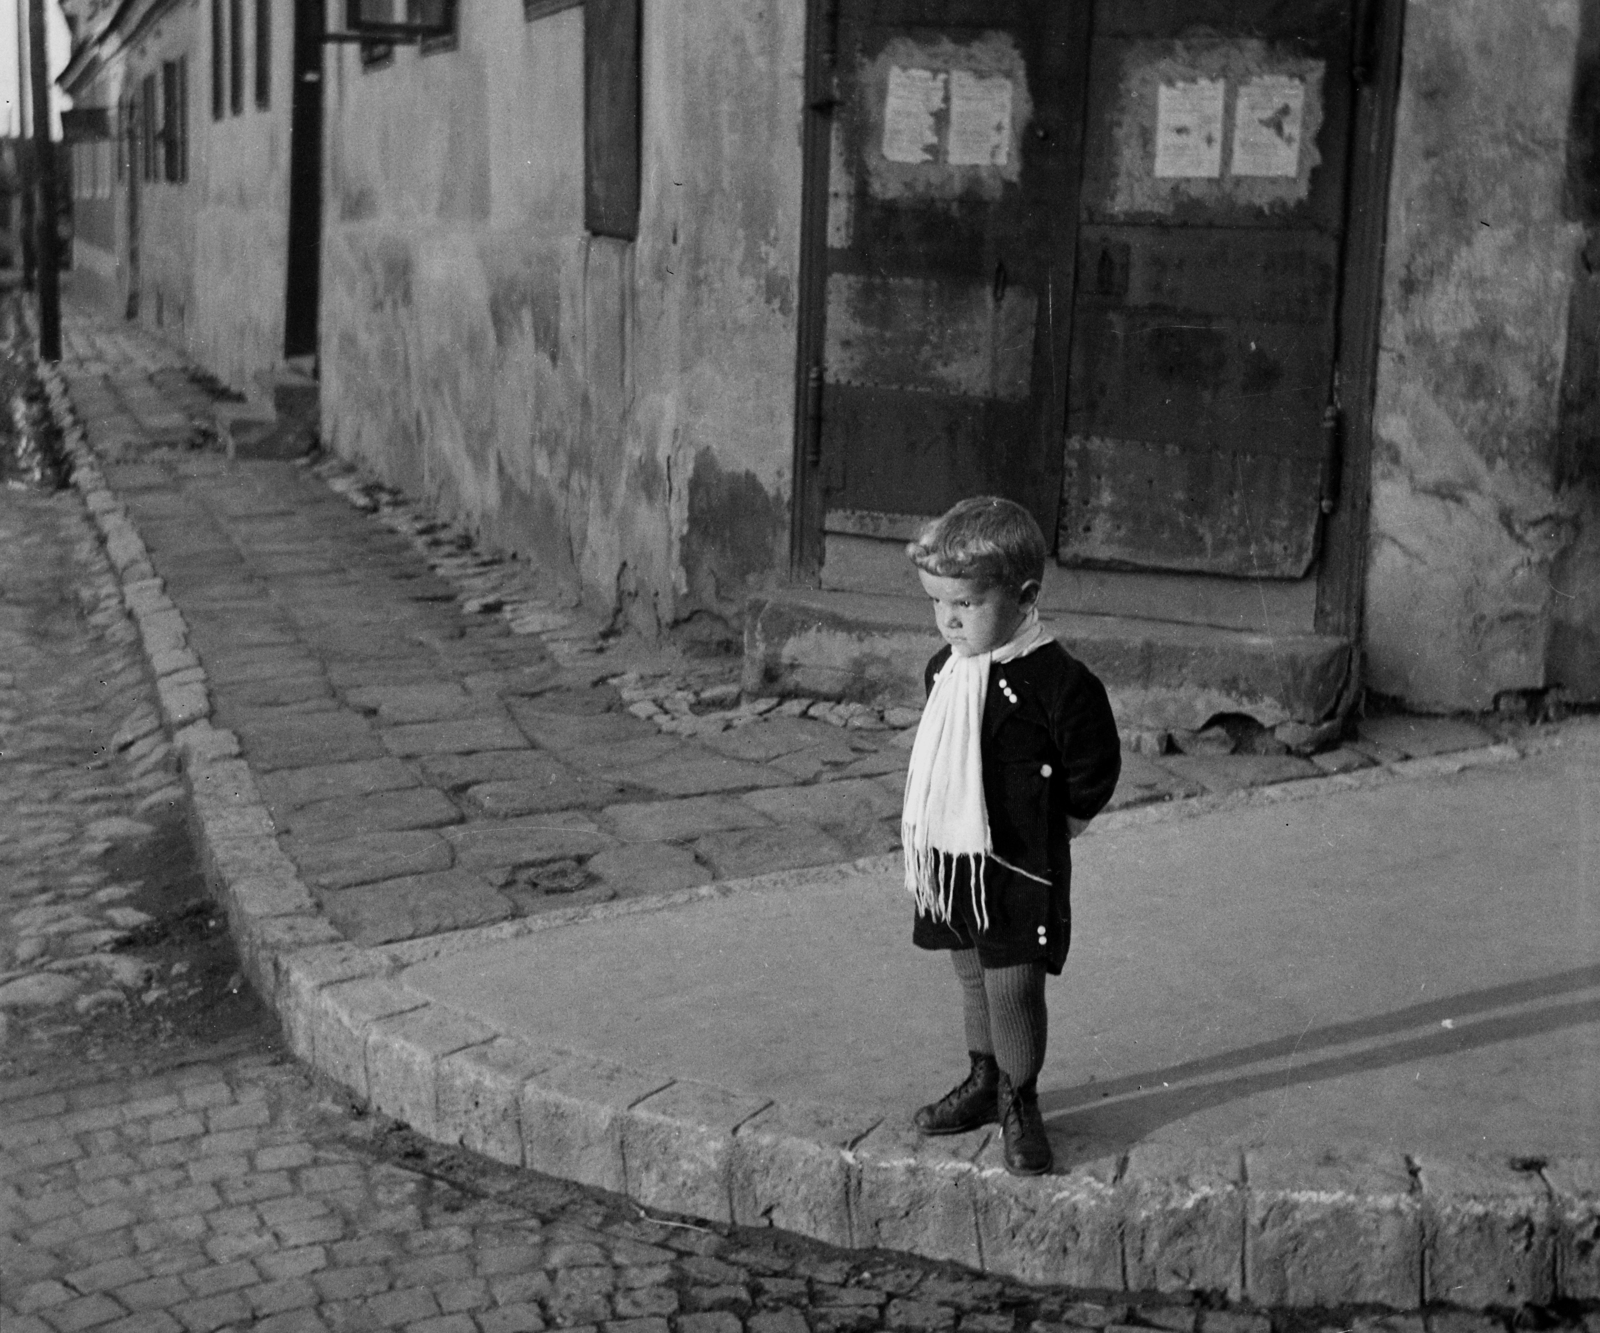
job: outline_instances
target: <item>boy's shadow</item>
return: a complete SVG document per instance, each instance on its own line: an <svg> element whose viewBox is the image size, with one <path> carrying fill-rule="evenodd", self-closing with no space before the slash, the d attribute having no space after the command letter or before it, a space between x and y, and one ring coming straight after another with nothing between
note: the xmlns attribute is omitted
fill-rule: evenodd
<svg viewBox="0 0 1600 1333"><path fill-rule="evenodd" d="M1087 1159L1125 1152L1161 1127L1227 1103L1261 1093L1409 1063L1600 1021L1600 995L1445 1028L1444 1023L1512 1005L1555 999L1600 986L1599 964L1408 1006L1388 1014L1331 1025L1143 1073L1041 1093L1040 1100L1061 1171ZM1381 1044L1304 1062L1298 1058L1342 1044L1386 1038ZM1193 1082L1269 1060L1293 1063L1213 1081ZM1121 1098L1110 1106L1100 1106L1108 1098Z"/></svg>

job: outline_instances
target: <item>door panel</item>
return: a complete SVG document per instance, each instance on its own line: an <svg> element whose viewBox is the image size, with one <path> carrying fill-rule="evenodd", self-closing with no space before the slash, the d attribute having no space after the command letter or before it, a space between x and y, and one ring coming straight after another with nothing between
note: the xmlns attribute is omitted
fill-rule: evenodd
<svg viewBox="0 0 1600 1333"><path fill-rule="evenodd" d="M838 35L838 82L829 186L820 437L822 486L829 530L861 531L865 516L936 515L961 497L984 491L1009 495L1030 507L1049 531L1057 521L1067 325L1058 313L1070 308L1087 6L1032 2L841 0Z"/></svg>
<svg viewBox="0 0 1600 1333"><path fill-rule="evenodd" d="M1348 134L1350 13L1346 0L1294 4L1239 0L1224 7L1193 0L1100 1L1092 52L1058 558L1067 565L1196 571L1254 577L1301 578L1315 562L1334 364Z"/></svg>

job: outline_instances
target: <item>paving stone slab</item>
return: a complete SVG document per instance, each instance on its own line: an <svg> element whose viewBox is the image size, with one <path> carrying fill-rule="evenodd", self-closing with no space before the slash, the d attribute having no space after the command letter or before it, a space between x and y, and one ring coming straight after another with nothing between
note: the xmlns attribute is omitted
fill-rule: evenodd
<svg viewBox="0 0 1600 1333"><path fill-rule="evenodd" d="M487 751L466 755L446 754L416 756L415 763L429 781L449 791L495 782L526 782L538 785L554 785L572 776L573 772L563 761L547 752L524 748L516 750Z"/></svg>
<svg viewBox="0 0 1600 1333"><path fill-rule="evenodd" d="M1408 757L1422 757L1487 746L1494 743L1494 737L1476 724L1465 719L1449 717L1381 716L1360 719L1358 733L1360 740L1389 747Z"/></svg>
<svg viewBox="0 0 1600 1333"><path fill-rule="evenodd" d="M471 808L491 817L502 818L549 811L580 808L598 809L616 800L622 790L618 784L595 777L573 773L551 757L540 752L531 752L529 756L551 767L540 777L482 783L467 789L463 797Z"/></svg>
<svg viewBox="0 0 1600 1333"><path fill-rule="evenodd" d="M1225 756L1185 755L1163 757L1160 765L1181 779L1197 783L1209 792L1219 793L1318 776L1322 771L1308 760L1289 755L1267 756L1234 754Z"/></svg>
<svg viewBox="0 0 1600 1333"><path fill-rule="evenodd" d="M1200 794L1205 788L1197 781L1179 774L1168 767L1164 761L1157 762L1144 755L1125 750L1122 754L1122 770L1109 808L1114 809L1161 800L1177 799Z"/></svg>
<svg viewBox="0 0 1600 1333"><path fill-rule="evenodd" d="M637 740L654 740L660 734L652 724L620 712L582 713L571 714L546 711L551 705L547 695L526 701L517 699L508 701L507 706L524 734L538 747L559 752L580 750L589 751L598 746L610 747L622 742Z"/></svg>
<svg viewBox="0 0 1600 1333"><path fill-rule="evenodd" d="M1417 1303L1421 1290L1423 1266L1422 1210L1406 1160L1399 1153L1340 1157L1326 1152L1273 1149L1246 1152L1246 1178L1250 1184L1245 1240L1245 1283L1254 1300L1266 1305L1287 1303L1333 1305L1347 1300L1404 1309Z"/></svg>
<svg viewBox="0 0 1600 1333"><path fill-rule="evenodd" d="M512 820L468 823L443 830L442 835L454 849L457 865L476 870L493 870L592 855L614 845L614 839L599 830L586 814L570 811Z"/></svg>
<svg viewBox="0 0 1600 1333"><path fill-rule="evenodd" d="M320 897L325 913L345 937L360 945L370 946L494 923L514 915L513 901L493 888L481 875L460 868L364 883L353 887L323 890Z"/></svg>
<svg viewBox="0 0 1600 1333"><path fill-rule="evenodd" d="M375 710L385 723L398 724L438 721L483 712L482 703L469 694L459 681L435 680L401 685L380 685L354 688L346 691L345 701L354 707Z"/></svg>
<svg viewBox="0 0 1600 1333"><path fill-rule="evenodd" d="M767 818L735 799L715 796L701 796L668 801L626 803L606 807L602 813L605 824L620 837L630 842L658 842L683 841L717 831L766 826Z"/></svg>
<svg viewBox="0 0 1600 1333"><path fill-rule="evenodd" d="M667 734L656 733L636 739L559 751L563 760L574 767L606 780L627 782L633 772L655 765L676 752L686 743L682 738Z"/></svg>
<svg viewBox="0 0 1600 1333"><path fill-rule="evenodd" d="M691 851L666 843L634 843L607 849L593 856L585 865L585 870L601 884L615 890L619 896L630 896L641 893L661 893L693 887L710 882L713 876Z"/></svg>
<svg viewBox="0 0 1600 1333"><path fill-rule="evenodd" d="M455 857L450 843L432 831L404 831L362 835L333 841L309 842L286 837L283 844L309 884L322 889L341 888L400 876L445 870L451 867Z"/></svg>
<svg viewBox="0 0 1600 1333"><path fill-rule="evenodd" d="M696 856L712 868L719 878L739 878L774 871L834 863L852 859L847 847L814 825L792 824L721 831L698 838L693 845Z"/></svg>
<svg viewBox="0 0 1600 1333"><path fill-rule="evenodd" d="M252 768L265 773L277 769L327 765L331 763L380 758L389 753L363 717L340 711L313 714L293 713L277 719L258 711L237 727L244 752Z"/></svg>
<svg viewBox="0 0 1600 1333"><path fill-rule="evenodd" d="M274 620L261 614L211 613L190 609L186 614L191 636L203 654L208 650L234 651L250 647L294 645L300 641L300 636L291 624Z"/></svg>
<svg viewBox="0 0 1600 1333"><path fill-rule="evenodd" d="M420 784L417 775L402 761L393 757L280 770L260 775L257 781L269 806L275 812L290 811L311 803L380 792L396 791Z"/></svg>
<svg viewBox="0 0 1600 1333"><path fill-rule="evenodd" d="M816 824L845 824L862 822L900 813L902 797L897 787L893 793L874 779L859 778L842 780L814 786L786 787L748 793L740 798L746 805L779 822L808 822Z"/></svg>
<svg viewBox="0 0 1600 1333"><path fill-rule="evenodd" d="M213 683L219 687L234 683L322 676L324 671L322 661L302 647L271 647L257 649L214 651L206 655L203 663Z"/></svg>
<svg viewBox="0 0 1600 1333"><path fill-rule="evenodd" d="M1308 757L1323 773L1334 774L1354 771L1372 766L1372 762L1368 757L1348 747L1341 746L1334 749L1317 753Z"/></svg>
<svg viewBox="0 0 1600 1333"><path fill-rule="evenodd" d="M280 823L297 838L315 841L394 830L431 829L460 822L461 814L448 797L434 788L415 786L409 788L333 798L304 805L288 814Z"/></svg>
<svg viewBox="0 0 1600 1333"><path fill-rule="evenodd" d="M835 746L849 743L840 736L839 729L824 723L795 718L777 718L747 725L704 738L705 745L732 758L760 762L816 746Z"/></svg>
<svg viewBox="0 0 1600 1333"><path fill-rule="evenodd" d="M445 753L460 754L486 751L528 748L528 739L504 716L480 716L380 728L379 735L390 752L402 756Z"/></svg>
<svg viewBox="0 0 1600 1333"><path fill-rule="evenodd" d="M627 779L628 784L671 796L684 796L785 785L789 783L789 776L766 765L738 760L717 754L693 743L687 743L655 760L625 769L607 769Z"/></svg>

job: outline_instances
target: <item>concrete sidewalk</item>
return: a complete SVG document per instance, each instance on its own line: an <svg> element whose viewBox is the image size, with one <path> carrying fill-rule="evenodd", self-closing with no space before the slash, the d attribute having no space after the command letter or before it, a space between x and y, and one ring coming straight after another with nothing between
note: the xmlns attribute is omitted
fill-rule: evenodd
<svg viewBox="0 0 1600 1333"><path fill-rule="evenodd" d="M904 1130L911 1109L952 1082L963 1057L947 965L912 950L892 852L910 716L738 697L728 668L606 635L527 568L486 559L419 510L338 465L230 464L176 427L206 410L178 360L123 330L76 321L54 397L79 460L77 476L139 623L195 801L197 831L251 971L302 1056L389 1114L492 1155L623 1191L659 1207L952 1258L1027 1278L1109 1288L1216 1291L1265 1304L1503 1305L1600 1295L1597 875L1600 745L1583 725L1508 743L1465 721L1389 719L1334 755L1131 756L1119 807L1082 842L1074 956L1053 993L1053 1057L1042 1084L1062 1172L1032 1183L1005 1176L987 1135L922 1144Z"/></svg>

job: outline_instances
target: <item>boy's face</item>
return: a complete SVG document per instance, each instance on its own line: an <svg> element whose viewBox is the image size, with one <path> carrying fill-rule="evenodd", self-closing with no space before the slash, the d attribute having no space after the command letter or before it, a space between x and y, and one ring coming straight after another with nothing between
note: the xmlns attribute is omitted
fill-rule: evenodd
<svg viewBox="0 0 1600 1333"><path fill-rule="evenodd" d="M1014 636L1026 617L1037 594L1037 584L1030 583L1019 591L973 579L941 576L918 570L925 591L933 604L937 628L956 656L976 656L1002 646Z"/></svg>

